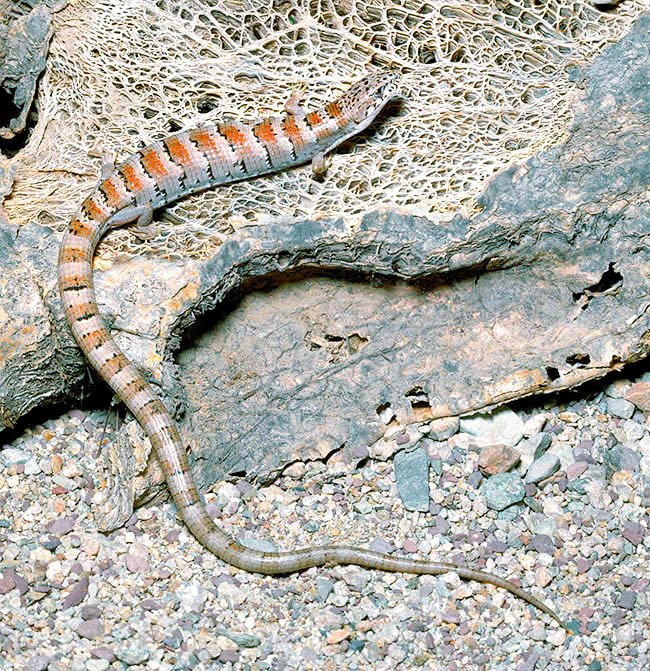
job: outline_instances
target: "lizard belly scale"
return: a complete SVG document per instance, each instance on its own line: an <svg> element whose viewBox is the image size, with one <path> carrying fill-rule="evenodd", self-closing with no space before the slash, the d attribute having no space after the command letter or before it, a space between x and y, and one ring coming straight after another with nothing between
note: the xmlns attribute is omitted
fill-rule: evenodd
<svg viewBox="0 0 650 671"><path fill-rule="evenodd" d="M151 211L183 196L214 186L273 172L313 160L314 165L341 142L367 127L396 91L398 78L395 73L383 72L369 76L352 86L343 96L315 112L292 114L248 124L231 123L180 132L137 151L103 180L81 206L64 235L59 254L58 282L65 313L73 335L89 362L129 408L150 439L181 517L196 539L220 559L242 569L267 574L286 573L320 565L353 564L363 567L420 574L439 574L454 570L462 578L489 583L506 589L562 623L558 615L538 599L502 577L460 565L397 557L348 546L326 546L270 553L248 549L219 528L208 515L196 489L175 421L136 367L122 354L98 312L92 273L92 259L99 240L110 228L137 220L144 223Z"/></svg>

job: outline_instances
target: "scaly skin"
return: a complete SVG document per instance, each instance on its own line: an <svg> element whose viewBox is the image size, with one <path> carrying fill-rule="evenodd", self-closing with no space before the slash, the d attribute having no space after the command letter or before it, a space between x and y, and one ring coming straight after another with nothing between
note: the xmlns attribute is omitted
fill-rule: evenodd
<svg viewBox="0 0 650 671"><path fill-rule="evenodd" d="M316 566L350 564L387 571L434 575L454 571L462 578L492 584L504 588L544 612L564 626L561 619L541 601L505 579L461 565L395 557L349 546L323 546L283 552L262 552L246 548L213 523L197 493L177 427L166 408L138 370L118 348L98 311L92 276L92 261L96 245L108 229L135 221L141 229L150 225L152 211L181 197L215 185L251 178L311 161L316 173L325 171L325 154L369 125L389 99L394 98L400 77L394 72L380 72L364 78L336 100L316 111L304 112L292 96L287 106L288 114L250 124L233 122L179 133L141 149L107 175L85 201L69 225L61 245L58 264L59 288L69 326L85 357L132 412L149 437L163 471L177 509L194 537L218 558L244 570L266 574L283 574Z"/></svg>

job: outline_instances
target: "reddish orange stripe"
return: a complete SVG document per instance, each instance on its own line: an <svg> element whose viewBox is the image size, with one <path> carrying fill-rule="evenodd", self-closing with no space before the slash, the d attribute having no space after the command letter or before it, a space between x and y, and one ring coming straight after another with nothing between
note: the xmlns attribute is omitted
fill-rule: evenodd
<svg viewBox="0 0 650 671"><path fill-rule="evenodd" d="M323 120L317 112L311 112L306 115L306 119L308 123L311 127L315 127L323 124Z"/></svg>
<svg viewBox="0 0 650 671"><path fill-rule="evenodd" d="M120 172L126 181L127 189L133 192L137 192L141 191L145 187L132 165L126 164L120 167Z"/></svg>
<svg viewBox="0 0 650 671"><path fill-rule="evenodd" d="M61 286L63 290L76 288L83 289L88 288L89 277L84 275L72 274L74 275L66 275L62 278L61 282Z"/></svg>
<svg viewBox="0 0 650 671"><path fill-rule="evenodd" d="M99 372L105 379L109 380L118 372L127 366L130 363L123 353L119 352L116 356L112 357L103 364L102 365Z"/></svg>
<svg viewBox="0 0 650 671"><path fill-rule="evenodd" d="M122 196L121 195L113 183L112 178L108 178L101 183L99 187L107 197L107 202L108 206L112 208L117 206L121 204L122 200Z"/></svg>
<svg viewBox="0 0 650 671"><path fill-rule="evenodd" d="M333 118L337 118L342 116L342 111L337 101L332 101L326 105L325 109L328 114Z"/></svg>
<svg viewBox="0 0 650 671"><path fill-rule="evenodd" d="M236 128L230 125L226 125L221 128L222 134L231 145L236 149L240 149L247 150L247 145L246 138L244 134Z"/></svg>
<svg viewBox="0 0 650 671"><path fill-rule="evenodd" d="M208 129L197 129L190 133L190 139L198 144L200 148L204 151L210 151L216 154L216 147L214 143L212 135Z"/></svg>
<svg viewBox="0 0 650 671"><path fill-rule="evenodd" d="M103 211L99 205L95 201L93 196L91 196L84 201L83 206L87 213L90 218L94 220L99 222L104 220L105 216ZM92 229L88 229L89 231Z"/></svg>
<svg viewBox="0 0 650 671"><path fill-rule="evenodd" d="M147 149L142 155L142 163L146 170L156 179L162 179L168 175L168 171L157 152L152 149Z"/></svg>
<svg viewBox="0 0 650 671"><path fill-rule="evenodd" d="M69 230L76 235L80 237L87 238L91 238L93 231L93 229L85 223L75 217L70 223Z"/></svg>
<svg viewBox="0 0 650 671"><path fill-rule="evenodd" d="M90 351L95 349L106 343L110 336L105 329L99 329L90 333L89 333L84 336L84 342Z"/></svg>
<svg viewBox="0 0 650 671"><path fill-rule="evenodd" d="M300 144L304 143L303 136L301 131L296 124L294 117L290 115L285 118L284 128L287 135L292 142Z"/></svg>
<svg viewBox="0 0 650 671"><path fill-rule="evenodd" d="M255 134L259 139L264 144L273 146L277 144L277 140L271 123L268 121L263 121L256 125L253 130Z"/></svg>
<svg viewBox="0 0 650 671"><path fill-rule="evenodd" d="M169 151L172 158L183 166L188 166L193 164L191 156L185 144L176 137L170 137L165 140L165 143Z"/></svg>

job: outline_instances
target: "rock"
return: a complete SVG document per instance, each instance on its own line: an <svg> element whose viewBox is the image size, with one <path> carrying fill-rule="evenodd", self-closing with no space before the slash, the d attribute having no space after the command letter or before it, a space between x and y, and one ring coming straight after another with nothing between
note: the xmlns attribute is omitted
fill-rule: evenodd
<svg viewBox="0 0 650 671"><path fill-rule="evenodd" d="M549 414L545 412L539 412L525 420L524 423L523 432L525 437L531 437L536 434L541 433L547 421Z"/></svg>
<svg viewBox="0 0 650 671"><path fill-rule="evenodd" d="M429 425L429 434L431 438L437 441L442 441L447 439L459 431L460 420L456 417L448 417L432 421Z"/></svg>
<svg viewBox="0 0 650 671"><path fill-rule="evenodd" d="M632 403L622 398L607 398L607 409L609 413L617 417L625 419L631 418L634 413L635 407Z"/></svg>
<svg viewBox="0 0 650 671"><path fill-rule="evenodd" d="M552 556L554 552L555 548L554 542L551 537L546 534L537 534L531 539L530 546L538 552L548 554Z"/></svg>
<svg viewBox="0 0 650 671"><path fill-rule="evenodd" d="M632 449L628 447L618 444L613 447L609 450L604 451L603 456L605 461L614 471L625 470L635 472L639 470L641 455Z"/></svg>
<svg viewBox="0 0 650 671"><path fill-rule="evenodd" d="M491 509L501 511L516 503L522 501L525 495L525 486L519 477L511 473L499 473L488 478L483 487L483 491L486 501L487 506Z"/></svg>
<svg viewBox="0 0 650 671"><path fill-rule="evenodd" d="M614 380L605 387L604 392L609 398L618 399L624 398L624 395L631 385L630 380L621 378Z"/></svg>
<svg viewBox="0 0 650 671"><path fill-rule="evenodd" d="M636 601L636 593L632 590L626 590L621 593L616 601L616 606L627 610L631 610L634 608Z"/></svg>
<svg viewBox="0 0 650 671"><path fill-rule="evenodd" d="M482 414L460 419L460 430L492 443L513 446L517 444L523 436L524 424L520 417L508 408L504 408L492 414Z"/></svg>
<svg viewBox="0 0 650 671"><path fill-rule="evenodd" d="M93 620L83 621L77 626L76 630L77 634L83 638L94 639L104 635L104 623L99 619L91 619Z"/></svg>
<svg viewBox="0 0 650 671"><path fill-rule="evenodd" d="M644 413L650 414L650 381L645 382L639 382L635 383L624 393L624 399L631 403Z"/></svg>
<svg viewBox="0 0 650 671"><path fill-rule="evenodd" d="M4 465L6 467L17 464L25 464L30 461L33 457L32 453L16 448L5 446L0 451L0 460Z"/></svg>
<svg viewBox="0 0 650 671"><path fill-rule="evenodd" d="M584 473L588 466L587 462L583 461L578 461L568 465L566 473L569 481L573 480L579 477Z"/></svg>
<svg viewBox="0 0 650 671"><path fill-rule="evenodd" d="M560 460L557 455L550 453L546 453L531 464L527 472L525 482L535 484L544 480L557 471L560 466Z"/></svg>
<svg viewBox="0 0 650 671"><path fill-rule="evenodd" d="M483 472L489 475L506 472L510 470L519 463L520 459L519 453L511 447L503 445L493 445L482 449L479 456L479 466Z"/></svg>
<svg viewBox="0 0 650 671"><path fill-rule="evenodd" d="M396 454L394 458L394 465L395 477L400 497L407 510L429 512L429 456L424 446L408 451L404 450Z"/></svg>
<svg viewBox="0 0 650 671"><path fill-rule="evenodd" d="M119 648L115 650L115 656L119 661L128 666L142 665L150 659L151 653L145 646L133 646L129 647Z"/></svg>

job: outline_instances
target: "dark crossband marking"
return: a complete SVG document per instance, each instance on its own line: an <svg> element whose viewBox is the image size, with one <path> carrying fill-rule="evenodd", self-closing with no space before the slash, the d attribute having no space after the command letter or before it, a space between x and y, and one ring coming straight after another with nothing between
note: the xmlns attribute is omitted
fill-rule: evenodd
<svg viewBox="0 0 650 671"><path fill-rule="evenodd" d="M95 304L86 302L78 305L69 306L67 310L67 315L71 320L79 322L97 316L99 313Z"/></svg>

